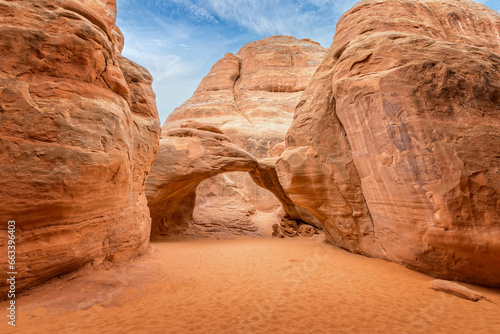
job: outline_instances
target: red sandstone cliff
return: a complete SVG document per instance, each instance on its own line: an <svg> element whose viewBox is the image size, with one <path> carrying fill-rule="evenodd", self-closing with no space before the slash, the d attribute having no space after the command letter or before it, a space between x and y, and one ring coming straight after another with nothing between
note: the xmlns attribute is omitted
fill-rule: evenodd
<svg viewBox="0 0 500 334"><path fill-rule="evenodd" d="M144 192L145 180L157 153L160 128L153 92L151 88L152 78L145 69L121 56L123 37L115 25L116 5L114 0L98 0L8 1L0 0L0 185L0 248L6 249L7 234L5 228L8 220L15 219L17 228L16 269L18 273L17 290L22 289L74 270L87 264L128 259L144 252L148 244L150 231L150 217ZM1 271L6 272L6 258L1 256Z"/></svg>
<svg viewBox="0 0 500 334"><path fill-rule="evenodd" d="M367 0L359 3L340 19L334 41L296 108L294 121L287 134L286 147L277 166L280 181L294 202L310 210L324 225L330 242L354 252L397 262L431 275L500 287L500 15L484 6L467 0L449 0L383 1Z"/></svg>

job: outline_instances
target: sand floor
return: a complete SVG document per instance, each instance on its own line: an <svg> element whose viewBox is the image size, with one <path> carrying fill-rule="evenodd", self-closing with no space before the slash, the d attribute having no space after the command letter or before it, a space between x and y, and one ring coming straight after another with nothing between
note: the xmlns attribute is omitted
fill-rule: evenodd
<svg viewBox="0 0 500 334"><path fill-rule="evenodd" d="M242 238L233 240L207 240L155 243L151 254L121 266L98 270L89 268L74 275L55 280L17 299L18 314L16 330L7 325L6 317L0 325L1 333L251 333L500 333L500 290L463 284L485 295L494 303L483 300L476 303L430 289L433 278L384 261L354 255L315 239L255 239Z"/></svg>

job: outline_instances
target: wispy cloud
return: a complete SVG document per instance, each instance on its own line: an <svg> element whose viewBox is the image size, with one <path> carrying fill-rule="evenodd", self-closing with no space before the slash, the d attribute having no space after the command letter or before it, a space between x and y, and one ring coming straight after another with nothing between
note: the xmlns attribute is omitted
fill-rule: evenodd
<svg viewBox="0 0 500 334"><path fill-rule="evenodd" d="M118 24L124 33L125 41L124 55L144 66L153 74L154 82L153 87L157 95L157 102L162 122L177 107L190 97L203 77L207 74L213 64L227 52L236 52L245 44L251 41L278 34L290 35L300 38L310 38L327 47L332 43L337 21L343 13L352 7L359 0L165 0L117 0L118 8ZM500 0L478 0L494 9L500 10Z"/></svg>
<svg viewBox="0 0 500 334"><path fill-rule="evenodd" d="M208 22L227 24L232 24L259 35L267 35L284 34L296 36L302 36L307 35L314 40L315 36L310 36L311 32L320 31L322 27L328 27L333 37L334 28L336 21L340 15L355 4L359 0L307 0L301 1L279 0L256 0L252 1L244 0L173 0L176 4L181 6L196 19L204 19Z"/></svg>
<svg viewBox="0 0 500 334"><path fill-rule="evenodd" d="M208 21L206 22L218 23L214 16L211 15L207 9L202 6L202 5L195 1L183 0L171 0L170 2L174 3L185 8L189 12L191 19L195 19L197 21Z"/></svg>

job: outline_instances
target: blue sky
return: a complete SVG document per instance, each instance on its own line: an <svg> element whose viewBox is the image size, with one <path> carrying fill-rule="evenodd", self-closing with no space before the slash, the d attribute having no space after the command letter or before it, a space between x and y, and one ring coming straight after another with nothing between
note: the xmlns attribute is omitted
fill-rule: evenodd
<svg viewBox="0 0 500 334"><path fill-rule="evenodd" d="M227 52L235 53L246 43L269 36L278 34L291 35L298 38L309 38L329 47L333 39L336 24L339 17L359 0L117 0L118 10L117 24L125 35L125 46L123 55L147 68L152 74L154 78L153 88L157 95L157 103L162 125L170 113L190 97L203 77L208 73L212 65ZM480 2L500 12L500 0L481 0Z"/></svg>

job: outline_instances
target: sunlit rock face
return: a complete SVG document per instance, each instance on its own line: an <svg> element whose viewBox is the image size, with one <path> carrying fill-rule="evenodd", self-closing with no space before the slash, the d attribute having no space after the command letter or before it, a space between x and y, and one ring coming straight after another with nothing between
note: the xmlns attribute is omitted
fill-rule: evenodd
<svg viewBox="0 0 500 334"><path fill-rule="evenodd" d="M116 13L116 1L93 0L11 1L0 0L0 185L0 212L1 224L0 247L6 250L7 236L5 228L8 220L15 219L17 229L16 270L18 274L17 289L21 290L92 263L126 260L143 253L148 245L150 230L150 216L144 191L146 178L157 153L160 129L154 94L151 88L152 77L145 69L120 55L123 45L123 36L115 25ZM6 257L1 256L2 271L6 272Z"/></svg>
<svg viewBox="0 0 500 334"><path fill-rule="evenodd" d="M472 1L459 0L375 1L360 1L340 19L333 43L298 105L293 123L286 137L286 148L277 164L280 181L294 202L310 210L324 224L329 241L353 252L396 262L435 276L500 287L500 17L498 13Z"/></svg>
<svg viewBox="0 0 500 334"><path fill-rule="evenodd" d="M162 128L164 133L173 128L178 128L185 120L192 120L216 126L233 142L258 159L278 156L282 152L272 149L284 141L285 134L292 121L295 107L325 53L325 49L315 42L308 40L301 40L288 36L274 36L246 44L236 55L228 53L214 65L210 72L202 81L193 96L171 114ZM194 212L194 221L214 227L213 232L232 224L236 221L244 221L243 225L254 231L258 228L252 221L259 213L271 213L280 207L280 203L272 193L256 185L247 173L227 173L203 181L198 187ZM237 235L246 232L233 229ZM309 213L308 215L316 224L317 222Z"/></svg>

